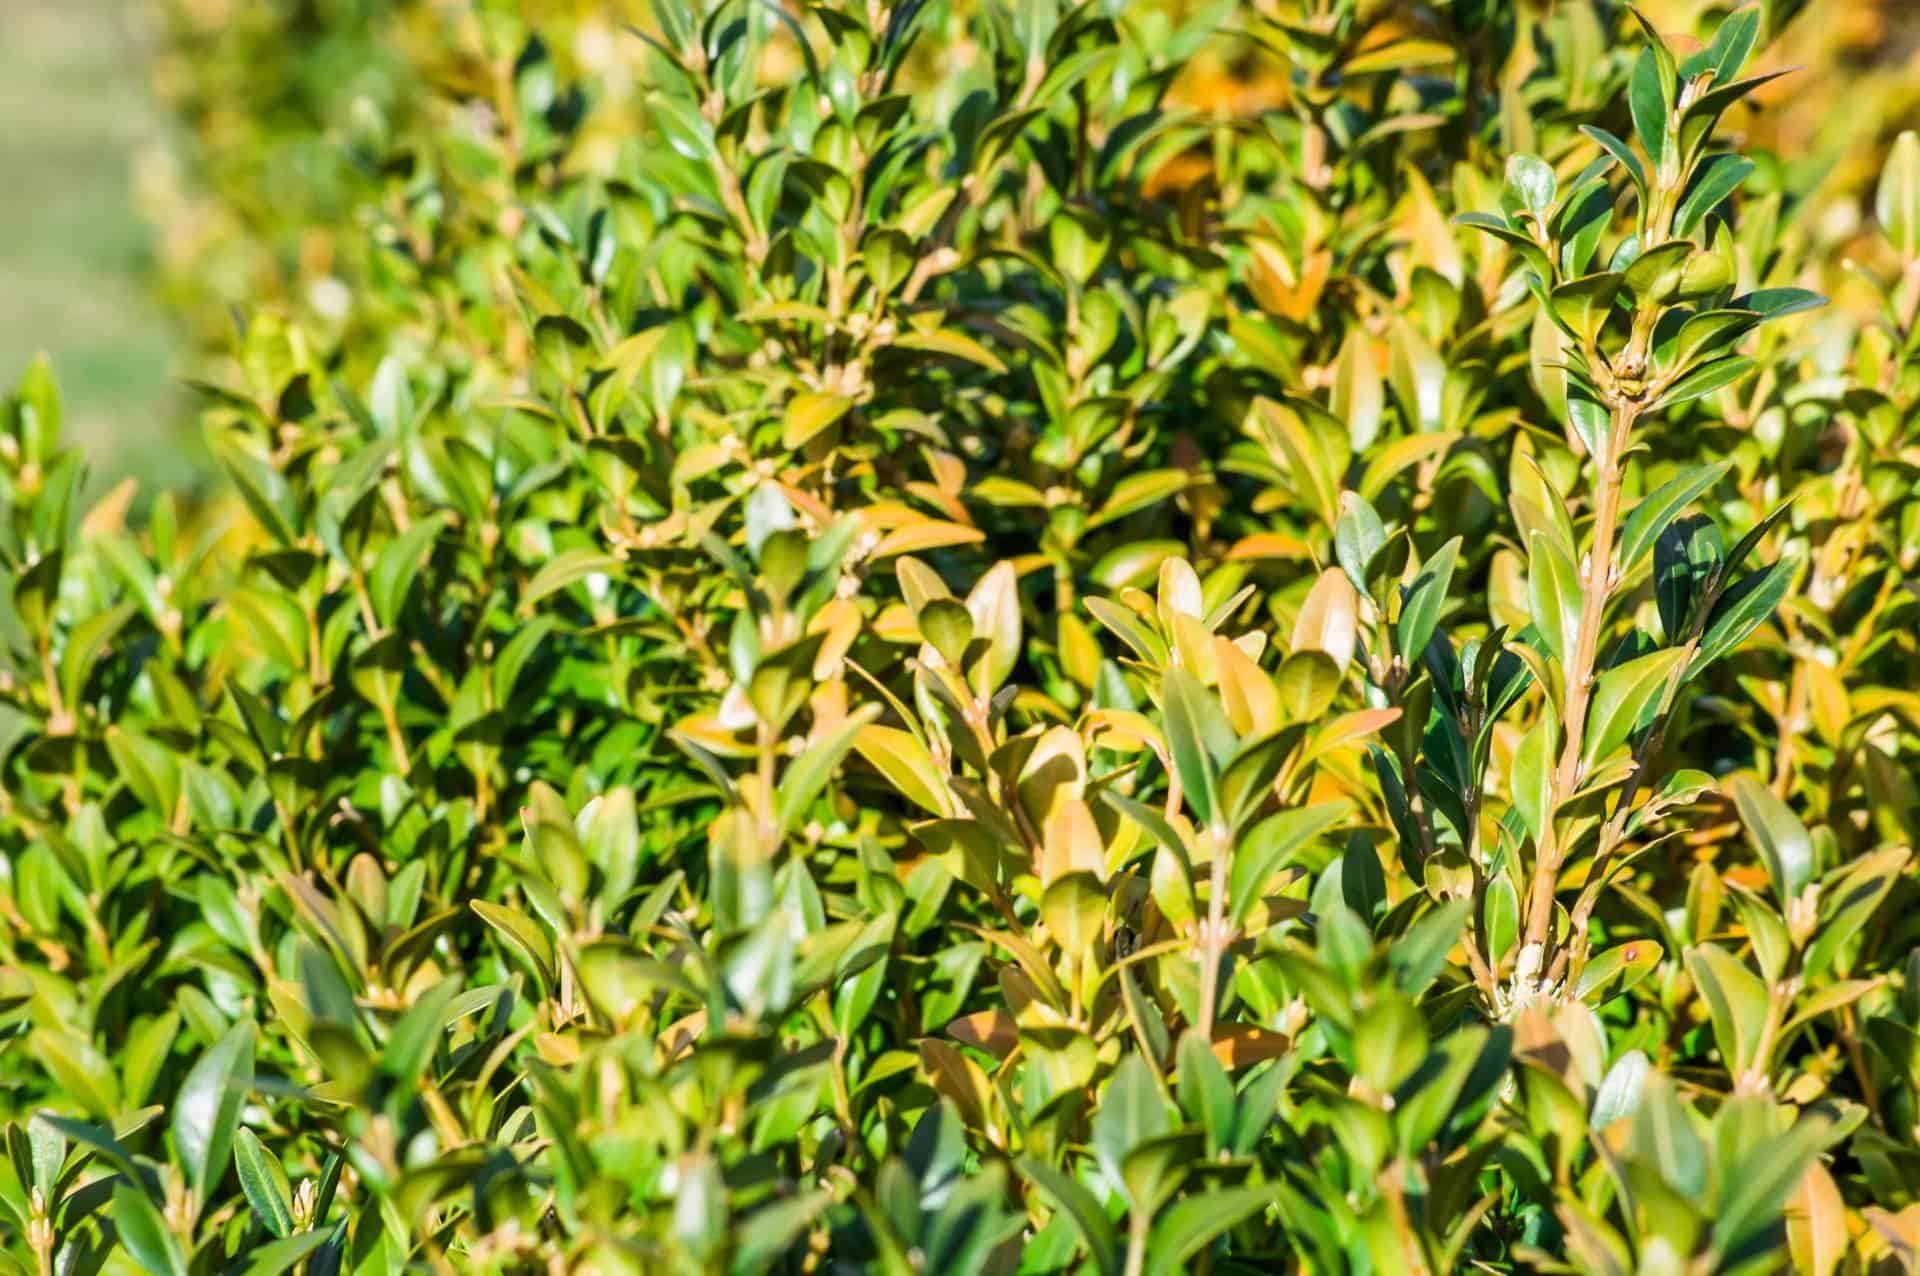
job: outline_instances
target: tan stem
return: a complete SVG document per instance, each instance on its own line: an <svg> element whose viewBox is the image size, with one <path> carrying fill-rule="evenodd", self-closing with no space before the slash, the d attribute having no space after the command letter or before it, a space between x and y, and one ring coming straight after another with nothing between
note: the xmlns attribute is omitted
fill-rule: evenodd
<svg viewBox="0 0 1920 1276"><path fill-rule="evenodd" d="M1761 1035L1748 1066L1736 1080L1736 1094L1768 1094L1772 1086L1769 1062L1788 1011L1799 989L1798 960L1794 964L1796 969L1779 982L1769 988L1768 1008Z"/></svg>
<svg viewBox="0 0 1920 1276"><path fill-rule="evenodd" d="M1611 592L1622 474L1620 461L1637 415L1637 405L1623 400L1614 407L1610 435L1603 454L1597 457L1598 477L1592 541L1583 573L1582 604L1576 647L1566 669L1565 743L1552 780L1547 825L1542 835L1530 892L1525 940L1522 949L1522 972L1526 971L1531 953L1533 973L1546 972L1558 880L1569 847L1559 839L1552 813L1574 794L1581 779L1586 720L1605 609ZM1515 992L1524 1000L1535 989L1518 987Z"/></svg>
<svg viewBox="0 0 1920 1276"><path fill-rule="evenodd" d="M1202 962L1199 1019L1197 1026L1210 1043L1219 1004L1219 976L1221 963L1227 944L1228 846L1224 830L1216 829L1210 869L1210 887L1207 918L1199 941L1199 950Z"/></svg>
<svg viewBox="0 0 1920 1276"><path fill-rule="evenodd" d="M1479 927L1479 918L1463 932L1461 941L1472 977L1489 1005L1494 1004L1497 986L1493 971L1482 949L1476 931ZM1477 885L1468 899L1476 901L1484 899L1484 885Z"/></svg>
<svg viewBox="0 0 1920 1276"><path fill-rule="evenodd" d="M1142 1208L1134 1208L1130 1215L1128 1251L1123 1276L1141 1276L1144 1270L1152 1220L1150 1215Z"/></svg>
<svg viewBox="0 0 1920 1276"><path fill-rule="evenodd" d="M1667 720L1685 673L1697 649L1700 635L1697 626L1683 649L1685 654L1667 679L1653 724L1634 756L1634 770L1601 834L1593 866L1570 917L1568 949L1559 954L1549 972L1548 983L1555 983L1564 969L1568 987L1576 986L1585 967L1589 950L1589 923L1605 883L1611 859L1624 838L1626 826L1632 812L1634 800L1663 741Z"/></svg>

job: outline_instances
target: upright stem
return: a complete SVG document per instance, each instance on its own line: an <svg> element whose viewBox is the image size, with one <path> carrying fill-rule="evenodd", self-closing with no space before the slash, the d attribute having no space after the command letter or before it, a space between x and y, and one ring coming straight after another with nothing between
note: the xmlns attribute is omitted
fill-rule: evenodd
<svg viewBox="0 0 1920 1276"><path fill-rule="evenodd" d="M1462 935L1461 942L1472 978L1489 1005L1494 1003L1497 986L1493 970L1483 951L1484 909L1476 907L1474 920ZM1472 902L1485 899L1485 881L1479 866L1474 865L1475 885L1466 897Z"/></svg>
<svg viewBox="0 0 1920 1276"><path fill-rule="evenodd" d="M1143 1274L1151 1227L1152 1218L1143 1209L1134 1209L1131 1213L1129 1224L1129 1241L1124 1276L1139 1276Z"/></svg>
<svg viewBox="0 0 1920 1276"><path fill-rule="evenodd" d="M409 749L406 738L397 717L397 708L383 697L379 706L390 748L394 756L394 764L404 776L410 769Z"/></svg>
<svg viewBox="0 0 1920 1276"><path fill-rule="evenodd" d="M1211 865L1208 913L1198 944L1202 965L1198 1026L1209 1043L1218 1008L1220 966L1227 945L1228 839L1224 830L1216 827Z"/></svg>
<svg viewBox="0 0 1920 1276"><path fill-rule="evenodd" d="M1785 1019L1800 988L1799 957L1797 952L1792 966L1781 979L1768 986L1768 1005L1760 1038L1746 1069L1735 1080L1735 1094L1769 1094L1772 1086L1770 1060Z"/></svg>
<svg viewBox="0 0 1920 1276"><path fill-rule="evenodd" d="M1585 967L1589 950L1588 924L1605 883L1612 858L1623 839L1633 808L1634 800L1660 748L1676 695L1699 643L1700 627L1697 622L1683 649L1685 654L1668 678L1661 695L1652 727L1634 754L1634 769L1602 830L1593 866L1571 913L1568 948L1557 955L1548 973L1547 984L1557 982L1563 970L1567 984L1576 986Z"/></svg>
<svg viewBox="0 0 1920 1276"><path fill-rule="evenodd" d="M774 728L764 721L758 724L757 735L758 753L756 764L759 791L757 817L758 831L763 853L769 860L777 853L781 833L776 822L775 751L777 744Z"/></svg>
<svg viewBox="0 0 1920 1276"><path fill-rule="evenodd" d="M76 724L68 711L61 689L58 669L53 655L51 634L43 631L38 637L43 682L49 706L46 728L48 735L57 736L72 734Z"/></svg>
<svg viewBox="0 0 1920 1276"><path fill-rule="evenodd" d="M1565 743L1552 780L1549 808L1540 842L1527 911L1527 928L1515 978L1515 1002L1530 1000L1540 989L1541 976L1547 971L1557 884L1569 848L1558 836L1552 812L1574 794L1581 779L1586 723L1604 613L1611 592L1622 473L1620 461L1639 410L1637 404L1620 399L1614 407L1610 432L1603 455L1596 457L1597 483L1592 543L1582 570L1582 604L1576 647L1566 668Z"/></svg>

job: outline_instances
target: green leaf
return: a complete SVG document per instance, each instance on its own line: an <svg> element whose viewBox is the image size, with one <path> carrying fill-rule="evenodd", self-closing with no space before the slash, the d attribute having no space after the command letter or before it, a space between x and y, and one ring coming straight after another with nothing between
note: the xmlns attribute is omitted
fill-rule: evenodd
<svg viewBox="0 0 1920 1276"><path fill-rule="evenodd" d="M1688 657L1683 648L1669 648L1634 659L1601 674L1595 687L1582 760L1589 766L1599 763L1643 725L1652 709L1658 704L1670 678Z"/></svg>
<svg viewBox="0 0 1920 1276"><path fill-rule="evenodd" d="M1622 530L1618 562L1621 573L1631 572L1645 555L1651 552L1660 535L1678 514L1723 477L1732 463L1725 460L1687 470L1670 480L1638 503L1626 518Z"/></svg>
<svg viewBox="0 0 1920 1276"><path fill-rule="evenodd" d="M1772 1139L1731 1166L1719 1193L1720 1203L1713 1216L1713 1249L1718 1256L1753 1252L1766 1233L1780 1227L1789 1199L1832 1139L1831 1128L1824 1116L1810 1115L1801 1118L1787 1133ZM1716 1270L1727 1269L1716 1261Z"/></svg>
<svg viewBox="0 0 1920 1276"><path fill-rule="evenodd" d="M462 985L462 977L456 974L441 980L419 995L412 1006L393 1024L380 1060L381 1068L403 1092L412 1090L431 1062L449 1021L449 1010Z"/></svg>
<svg viewBox="0 0 1920 1276"><path fill-rule="evenodd" d="M1410 665L1417 665L1438 626L1462 541L1457 536L1447 542L1426 561L1412 583L1405 588L1396 629L1397 649Z"/></svg>
<svg viewBox="0 0 1920 1276"><path fill-rule="evenodd" d="M173 1105L172 1129L177 1150L199 1200L206 1202L225 1174L241 1109L252 1089L255 1027L251 1020L241 1020L202 1057L188 1075Z"/></svg>
<svg viewBox="0 0 1920 1276"><path fill-rule="evenodd" d="M31 635L47 634L51 637L54 614L60 592L64 555L58 548L42 555L14 579L11 594L14 611L20 622Z"/></svg>
<svg viewBox="0 0 1920 1276"><path fill-rule="evenodd" d="M704 164L716 158L714 129L701 114L679 99L664 92L656 92L648 97L646 104L647 110L673 150L688 160Z"/></svg>
<svg viewBox="0 0 1920 1276"><path fill-rule="evenodd" d="M28 1135L34 1155L34 1184L44 1192L51 1192L61 1164L67 1157L67 1141L78 1144L88 1152L73 1162L76 1167L85 1163L86 1156L98 1155L119 1172L124 1181L158 1191L156 1176L132 1158L113 1130L42 1112L34 1115L28 1126Z"/></svg>
<svg viewBox="0 0 1920 1276"><path fill-rule="evenodd" d="M1695 614L1703 603L1711 605L1710 589L1722 570L1724 548L1717 524L1702 514L1679 517L1659 536L1654 549L1653 576L1656 605L1667 641L1677 643L1687 641L1696 622L1704 623L1705 616Z"/></svg>
<svg viewBox="0 0 1920 1276"><path fill-rule="evenodd" d="M290 1188L278 1158L270 1155L252 1131L243 1127L236 1132L235 1143L236 1168L242 1189L256 1216L267 1230L277 1237L284 1238L292 1235L294 1224Z"/></svg>
<svg viewBox="0 0 1920 1276"><path fill-rule="evenodd" d="M1699 255L1699 250L1690 242L1679 240L1654 245L1641 251L1624 272L1624 286L1642 306L1661 304L1670 300L1678 293L1690 261Z"/></svg>
<svg viewBox="0 0 1920 1276"><path fill-rule="evenodd" d="M759 1209L735 1225L729 1238L734 1250L729 1271L732 1276L754 1276L777 1269L777 1262L791 1250L792 1245L832 1203L831 1192L821 1190L802 1194Z"/></svg>
<svg viewBox="0 0 1920 1276"><path fill-rule="evenodd" d="M325 1230L315 1229L295 1235L288 1236L253 1250L248 1256L246 1265L241 1271L243 1276L278 1276L293 1269L298 1263L319 1248L327 1241L329 1233ZM316 1268L320 1260L315 1260Z"/></svg>
<svg viewBox="0 0 1920 1276"><path fill-rule="evenodd" d="M1655 1166L1666 1183L1685 1198L1701 1199L1707 1187L1708 1166L1706 1149L1692 1124L1691 1115L1675 1093L1669 1080L1657 1071L1646 1075L1640 1090L1640 1104L1633 1117L1630 1146L1635 1155Z"/></svg>
<svg viewBox="0 0 1920 1276"><path fill-rule="evenodd" d="M592 575L611 575L620 571L621 561L614 556L600 551L576 549L561 554L542 567L521 595L519 600L521 611L530 613L535 605L555 593Z"/></svg>
<svg viewBox="0 0 1920 1276"><path fill-rule="evenodd" d="M1296 853L1349 815L1353 805L1343 799L1275 813L1254 826L1234 849L1229 880L1230 920L1237 928L1258 901L1269 879Z"/></svg>
<svg viewBox="0 0 1920 1276"><path fill-rule="evenodd" d="M1822 308L1826 303L1826 297L1807 289L1795 287L1762 288L1734 299L1730 304L1737 308L1749 309L1761 315L1765 321Z"/></svg>
<svg viewBox="0 0 1920 1276"><path fill-rule="evenodd" d="M855 750L882 775L894 790L926 812L937 817L951 814L946 798L947 784L924 744L907 732L869 722L858 725L851 742Z"/></svg>
<svg viewBox="0 0 1920 1276"><path fill-rule="evenodd" d="M1564 666L1573 656L1578 646L1583 600L1577 572L1571 560L1543 533L1537 531L1529 538L1528 585L1531 619L1552 656Z"/></svg>
<svg viewBox="0 0 1920 1276"><path fill-rule="evenodd" d="M1513 154L1507 161L1506 178L1509 188L1518 195L1520 203L1530 211L1542 224L1546 221L1557 196L1557 179L1552 167L1536 157L1524 154Z"/></svg>
<svg viewBox="0 0 1920 1276"><path fill-rule="evenodd" d="M637 809L632 789L621 787L603 793L582 812L581 846L585 856L600 873L599 896L609 902L623 900L632 889L639 871L643 849Z"/></svg>
<svg viewBox="0 0 1920 1276"><path fill-rule="evenodd" d="M1783 974L1794 949L1783 915L1765 897L1737 885L1730 894L1747 932L1747 938L1763 977L1770 982L1777 982Z"/></svg>
<svg viewBox="0 0 1920 1276"><path fill-rule="evenodd" d="M1709 46L1699 55L1705 67L1714 71L1714 83L1731 83L1746 63L1758 38L1762 15L1760 6L1750 4L1736 10L1721 21Z"/></svg>
<svg viewBox="0 0 1920 1276"><path fill-rule="evenodd" d="M1100 624L1126 643L1141 661L1154 665L1164 664L1169 659L1165 643L1130 609L1104 598L1090 597L1083 600L1088 610Z"/></svg>
<svg viewBox="0 0 1920 1276"><path fill-rule="evenodd" d="M1330 707L1339 692L1342 672L1331 657L1319 650L1307 649L1288 654L1273 677L1279 703L1288 722L1303 723L1319 719Z"/></svg>
<svg viewBox="0 0 1920 1276"><path fill-rule="evenodd" d="M1442 428L1446 393L1447 367L1443 359L1417 327L1409 319L1397 318L1388 326L1391 359L1390 382L1405 419L1424 433Z"/></svg>
<svg viewBox="0 0 1920 1276"><path fill-rule="evenodd" d="M1635 186L1644 198L1647 188L1647 176L1644 166L1624 141L1606 130L1590 125L1581 125L1580 131L1599 144L1612 158L1626 169Z"/></svg>
<svg viewBox="0 0 1920 1276"><path fill-rule="evenodd" d="M1285 458L1285 470L1299 498L1308 503L1329 527L1337 523L1341 482L1350 460L1351 442L1348 427L1333 418L1316 403L1301 399L1289 399L1284 402L1263 399L1256 401L1259 420L1278 455Z"/></svg>
<svg viewBox="0 0 1920 1276"><path fill-rule="evenodd" d="M1068 872L1047 885L1041 898L1041 914L1048 936L1064 955L1076 961L1086 960L1103 940L1104 924L1109 898L1098 878L1090 871Z"/></svg>
<svg viewBox="0 0 1920 1276"><path fill-rule="evenodd" d="M1538 242L1522 231L1515 229L1497 216L1483 213L1466 213L1456 217L1456 223L1486 232L1501 240L1519 253L1527 267L1539 278L1548 278L1554 274L1550 258Z"/></svg>
<svg viewBox="0 0 1920 1276"><path fill-rule="evenodd" d="M1552 812L1550 808L1553 778L1559 747L1555 716L1544 713L1524 734L1514 752L1510 774L1510 797L1529 831L1537 841L1543 837Z"/></svg>
<svg viewBox="0 0 1920 1276"><path fill-rule="evenodd" d="M1193 478L1184 470L1168 468L1151 470L1125 475L1113 485L1104 504L1086 523L1084 531L1089 532L1138 512L1170 501L1191 484Z"/></svg>
<svg viewBox="0 0 1920 1276"><path fill-rule="evenodd" d="M1901 260L1909 263L1920 259L1920 134L1908 129L1899 135L1889 152L1876 193L1876 216L1884 233Z"/></svg>
<svg viewBox="0 0 1920 1276"><path fill-rule="evenodd" d="M1679 206L1674 224L1674 233L1685 238L1723 201L1737 189L1755 169L1756 165L1744 157L1732 155L1718 155L1710 158L1696 176Z"/></svg>
<svg viewBox="0 0 1920 1276"><path fill-rule="evenodd" d="M1636 940L1613 946L1593 957L1582 971L1576 990L1576 997L1583 1001L1598 997L1595 1004L1624 994L1652 973L1664 956L1663 947L1649 940Z"/></svg>
<svg viewBox="0 0 1920 1276"><path fill-rule="evenodd" d="M1737 647L1776 610L1792 582L1796 565L1792 559L1784 558L1769 566L1746 576L1720 597L1708 618L1703 639L1688 669L1688 679Z"/></svg>
<svg viewBox="0 0 1920 1276"><path fill-rule="evenodd" d="M164 820L171 821L179 805L182 777L178 755L162 743L139 732L116 724L104 732L104 742L127 786L147 809Z"/></svg>
<svg viewBox="0 0 1920 1276"><path fill-rule="evenodd" d="M1438 1038L1426 1063L1395 1093L1393 1110L1398 1144L1403 1156L1417 1156L1428 1149L1437 1135L1449 1129L1471 1128L1482 1102L1492 1097L1509 1075L1512 1034L1510 1029L1467 1026Z"/></svg>
<svg viewBox="0 0 1920 1276"><path fill-rule="evenodd" d="M1383 523L1371 504L1357 492L1347 491L1340 494L1340 515L1336 524L1334 537L1336 558L1358 591L1363 595L1369 594L1368 569L1387 542L1388 536Z"/></svg>
<svg viewBox="0 0 1920 1276"><path fill-rule="evenodd" d="M1448 955L1458 944L1472 910L1472 900L1461 896L1448 900L1427 912L1394 941L1388 952L1389 964L1401 989L1413 997L1423 994L1445 966Z"/></svg>
<svg viewBox="0 0 1920 1276"><path fill-rule="evenodd" d="M32 1031L27 1038L27 1047L31 1055L50 1072L64 1095L71 1099L90 1115L100 1118L111 1118L120 1108L119 1086L110 1062L90 1042L62 1030L41 1028Z"/></svg>
<svg viewBox="0 0 1920 1276"><path fill-rule="evenodd" d="M113 1191L113 1219L122 1245L144 1270L154 1276L188 1276L187 1259L178 1240L169 1230L159 1211L144 1193L122 1181Z"/></svg>
<svg viewBox="0 0 1920 1276"><path fill-rule="evenodd" d="M369 575L368 585L375 616L383 627L393 626L431 544L451 520L445 513L437 513L415 520L404 532L390 540L382 548Z"/></svg>
<svg viewBox="0 0 1920 1276"><path fill-rule="evenodd" d="M1796 898L1814 875L1815 863L1811 838L1806 828L1781 799L1751 776L1743 774L1734 777L1729 786L1738 812L1750 840L1759 854L1783 910Z"/></svg>
<svg viewBox="0 0 1920 1276"><path fill-rule="evenodd" d="M981 366L999 376L1007 371L1005 363L989 349L973 338L950 328L926 332L914 331L900 337L895 344L901 348L922 350L964 360Z"/></svg>
<svg viewBox="0 0 1920 1276"><path fill-rule="evenodd" d="M1725 553L1723 572L1732 573L1740 570L1748 557L1768 532L1779 523L1791 507L1794 496L1790 495L1776 505L1745 534Z"/></svg>
<svg viewBox="0 0 1920 1276"><path fill-rule="evenodd" d="M1222 710L1199 680L1182 668L1168 670L1163 685L1166 743L1185 796L1201 825L1209 825L1224 817L1217 795L1218 766L1210 745L1221 737L1224 718Z"/></svg>
<svg viewBox="0 0 1920 1276"><path fill-rule="evenodd" d="M843 395L809 391L799 394L789 401L784 417L782 443L789 449L798 449L841 419L852 406L852 401Z"/></svg>
<svg viewBox="0 0 1920 1276"><path fill-rule="evenodd" d="M1763 1061L1756 1058L1766 1023L1769 997L1765 982L1737 959L1715 944L1701 944L1686 953L1686 968L1709 1008L1714 1038L1727 1070L1737 1078Z"/></svg>
<svg viewBox="0 0 1920 1276"><path fill-rule="evenodd" d="M1333 416L1347 423L1353 447L1360 450L1370 447L1377 437L1385 402L1382 376L1372 354L1370 342L1363 328L1353 327L1342 344L1336 365L1330 405Z"/></svg>
<svg viewBox="0 0 1920 1276"><path fill-rule="evenodd" d="M1146 1276L1174 1276L1190 1269L1190 1260L1220 1236L1259 1213L1279 1197L1283 1189L1273 1184L1216 1189L1188 1198L1169 1208L1153 1227L1147 1240Z"/></svg>
<svg viewBox="0 0 1920 1276"><path fill-rule="evenodd" d="M1250 740L1234 754L1221 773L1219 791L1226 827L1237 831L1246 818L1257 811L1272 791L1272 785L1288 758L1294 754L1299 742L1298 729L1283 727L1276 731Z"/></svg>
<svg viewBox="0 0 1920 1276"><path fill-rule="evenodd" d="M1098 269L1107 252L1111 237L1110 228L1100 219L1086 212L1069 207L1064 209L1049 222L1049 244L1052 262L1074 283L1084 285Z"/></svg>
<svg viewBox="0 0 1920 1276"><path fill-rule="evenodd" d="M1497 962L1509 953L1518 939L1519 925L1519 906L1518 891L1510 879L1503 875L1492 878L1488 883L1484 909L1484 921L1488 959ZM1543 810L1547 804L1544 784L1537 805ZM1533 831L1537 841L1539 832Z"/></svg>
<svg viewBox="0 0 1920 1276"><path fill-rule="evenodd" d="M162 1068L167 1062L180 1027L180 1013L176 1010L168 1010L162 1014L137 1022L126 1041L126 1064L122 1072L123 1098L130 1105L142 1105L146 1102Z"/></svg>
<svg viewBox="0 0 1920 1276"><path fill-rule="evenodd" d="M1390 1093L1418 1067L1427 1054L1429 1044L1425 1022L1411 1003L1401 996L1376 997L1359 1017L1355 1027L1352 1044L1356 1075L1376 1093Z"/></svg>
<svg viewBox="0 0 1920 1276"><path fill-rule="evenodd" d="M284 476L277 470L237 447L227 446L216 449L215 455L227 472L250 510L273 539L282 545L290 545L298 539L294 526L297 520L292 493Z"/></svg>
<svg viewBox="0 0 1920 1276"><path fill-rule="evenodd" d="M1641 1050L1633 1049L1620 1056L1608 1070L1596 1092L1590 1116L1591 1129L1604 1132L1616 1122L1634 1116L1639 1110L1642 1091L1646 1084L1650 1069L1649 1057Z"/></svg>
<svg viewBox="0 0 1920 1276"><path fill-rule="evenodd" d="M1167 1132L1171 1127L1162 1093L1146 1061L1139 1054L1128 1053L1119 1061L1092 1118L1092 1139L1096 1158L1113 1189L1137 1208L1124 1173L1126 1158L1138 1146Z"/></svg>
<svg viewBox="0 0 1920 1276"><path fill-rule="evenodd" d="M1684 113L1680 125L1678 138L1682 157L1689 160L1704 149L1715 127L1728 109L1763 86L1789 73L1790 68L1738 80L1718 83L1693 101Z"/></svg>
<svg viewBox="0 0 1920 1276"><path fill-rule="evenodd" d="M1663 353L1662 366L1671 369L1688 369L1703 358L1727 351L1733 343L1759 323L1761 318L1756 311L1737 309L1720 309L1701 312L1688 317L1675 335L1670 351Z"/></svg>
<svg viewBox="0 0 1920 1276"><path fill-rule="evenodd" d="M54 456L58 446L63 414L62 403L50 359L43 353L32 357L19 382L12 406L17 413L17 428L21 444L21 458L24 462L45 466Z"/></svg>
<svg viewBox="0 0 1920 1276"><path fill-rule="evenodd" d="M1177 1053L1177 1098L1183 1112L1205 1132L1209 1152L1215 1154L1233 1142L1236 1099L1232 1083L1209 1043L1198 1031L1190 1030L1182 1038Z"/></svg>
<svg viewBox="0 0 1920 1276"><path fill-rule="evenodd" d="M381 359L368 390L367 407L375 425L382 434L388 436L398 435L412 425L415 415L415 402L404 359L391 353Z"/></svg>
<svg viewBox="0 0 1920 1276"><path fill-rule="evenodd" d="M867 704L813 742L786 768L778 787L775 822L780 834L790 833L810 808L860 734L880 715L881 707Z"/></svg>
<svg viewBox="0 0 1920 1276"><path fill-rule="evenodd" d="M1190 886L1192 875L1188 849L1179 834L1160 812L1148 805L1131 799L1111 788L1104 788L1100 790L1100 799L1113 809L1138 825L1160 845L1171 851L1184 869Z"/></svg>
<svg viewBox="0 0 1920 1276"><path fill-rule="evenodd" d="M1116 1276L1120 1269L1120 1243L1113 1226L1090 1191L1076 1180L1030 1156L1024 1156L1015 1161L1020 1173L1071 1220L1087 1247L1088 1252L1102 1276Z"/></svg>
<svg viewBox="0 0 1920 1276"><path fill-rule="evenodd" d="M1823 887L1818 929L1803 958L1803 973L1809 980L1818 978L1836 965L1847 948L1864 930L1906 867L1911 855L1906 847L1886 847L1863 856L1853 864L1833 873ZM1850 964L1841 966L1843 971L1852 969Z"/></svg>
<svg viewBox="0 0 1920 1276"><path fill-rule="evenodd" d="M473 900L469 906L508 944L509 950L519 955L547 987L552 985L555 973L553 948L545 933L535 922L519 912L485 900Z"/></svg>
<svg viewBox="0 0 1920 1276"><path fill-rule="evenodd" d="M966 669L967 683L977 697L987 700L1000 690L1018 662L1021 648L1021 614L1018 575L1012 562L1001 561L983 573L967 596L966 606L972 621L974 637L984 648Z"/></svg>
<svg viewBox="0 0 1920 1276"><path fill-rule="evenodd" d="M1619 272L1601 272L1564 283L1553 289L1550 299L1553 313L1571 334L1581 342L1591 344L1597 337L1612 311L1615 302L1627 278Z"/></svg>
<svg viewBox="0 0 1920 1276"><path fill-rule="evenodd" d="M1682 375L1671 384L1652 406L1652 411L1661 411L1712 393L1743 378L1756 364L1750 356L1730 355L1707 362Z"/></svg>
<svg viewBox="0 0 1920 1276"><path fill-rule="evenodd" d="M1612 448L1611 430L1612 422L1611 412L1593 389L1576 376L1568 376L1566 380L1566 413L1569 424L1588 455L1603 458Z"/></svg>
<svg viewBox="0 0 1920 1276"><path fill-rule="evenodd" d="M1629 84L1629 103L1636 134L1656 170L1661 168L1666 155L1668 125L1672 102L1672 83L1654 47L1642 50L1635 64Z"/></svg>

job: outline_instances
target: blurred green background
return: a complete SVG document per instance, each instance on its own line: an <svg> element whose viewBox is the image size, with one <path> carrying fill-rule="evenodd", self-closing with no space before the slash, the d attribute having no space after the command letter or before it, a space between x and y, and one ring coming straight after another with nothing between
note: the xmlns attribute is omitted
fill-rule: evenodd
<svg viewBox="0 0 1920 1276"><path fill-rule="evenodd" d="M0 377L11 379L40 350L50 354L67 399L69 427L93 457L98 482L134 473L157 480L185 477L193 469L183 420L188 398L176 379L177 346L172 321L152 295L147 279L156 233L141 217L135 189L139 164L157 161L166 123L151 93L141 6L128 0L0 0Z"/></svg>
<svg viewBox="0 0 1920 1276"><path fill-rule="evenodd" d="M347 224L337 170L354 99L365 95L391 109L382 85L407 79L401 64L370 75L367 14L418 7L417 0L0 0L0 383L10 382L36 352L47 351L66 396L71 433L91 454L97 488L132 473L153 487L186 485L205 475L186 374L222 379L210 361L226 349L229 307L238 301L272 306L312 271L332 272L329 236L304 239L304 230ZM1825 173L1815 233L1840 257L1865 228L1873 181L1894 133L1920 119L1920 0L1811 0L1768 55L1769 65L1800 64L1801 73L1762 94L1763 108L1742 120L1754 143ZM1178 94L1188 105L1231 113L1269 108L1284 90L1244 79L1248 69L1236 63L1213 66ZM641 10L641 0L521 0L528 9L556 17L576 7L612 19ZM1658 24L1677 32L1695 27L1706 0L1643 0ZM293 58L275 36L297 17L304 26ZM154 91L171 66L175 100L171 112Z"/></svg>

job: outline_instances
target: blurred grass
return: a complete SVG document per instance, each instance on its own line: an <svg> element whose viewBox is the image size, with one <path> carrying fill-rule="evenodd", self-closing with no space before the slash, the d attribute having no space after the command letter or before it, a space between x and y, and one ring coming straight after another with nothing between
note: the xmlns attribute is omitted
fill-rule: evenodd
<svg viewBox="0 0 1920 1276"><path fill-rule="evenodd" d="M134 157L163 137L164 125L151 95L134 0L0 0L0 381L10 382L38 350L49 352L64 393L69 432L86 448L100 482L136 472L146 484L183 480L196 469L185 423L186 396L173 375L176 348L172 323L147 289L153 234L135 207Z"/></svg>

